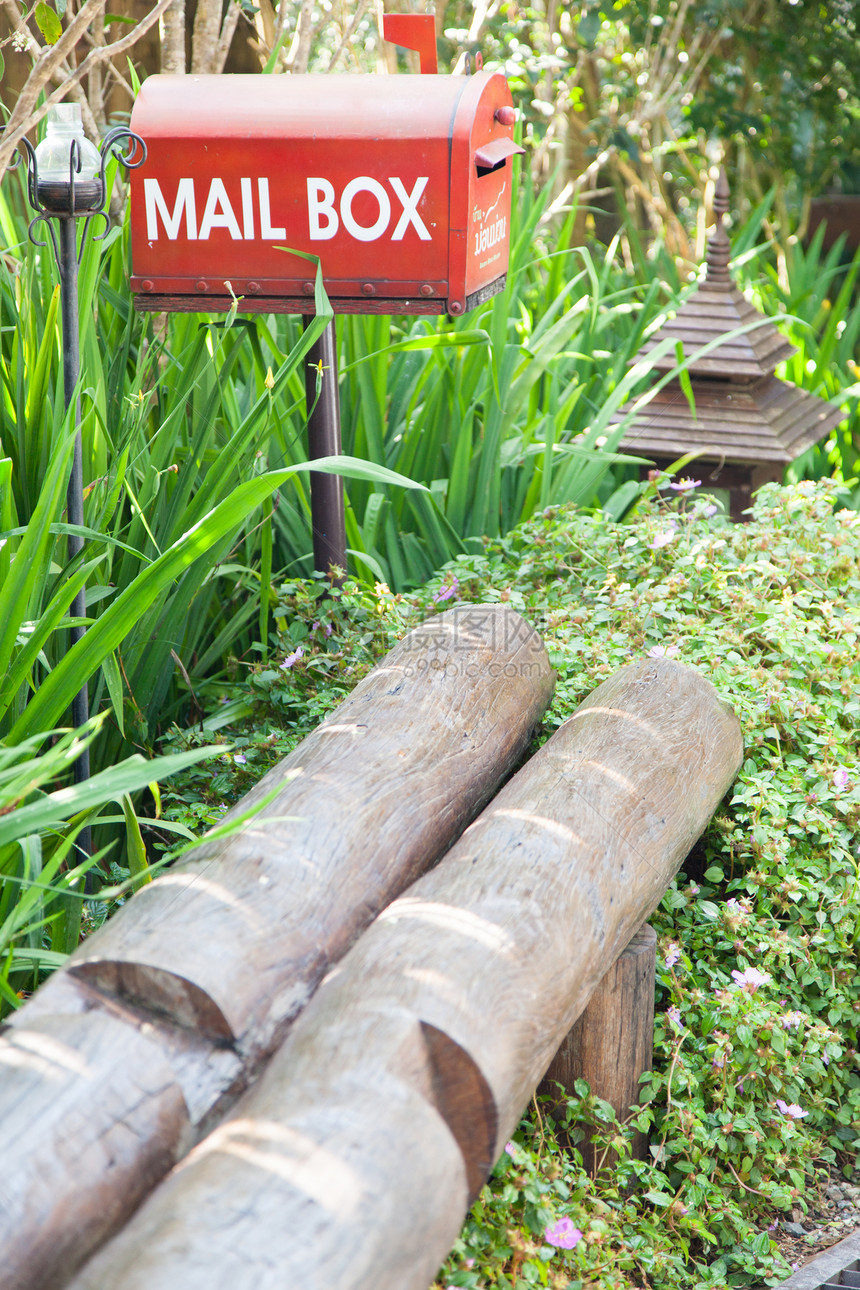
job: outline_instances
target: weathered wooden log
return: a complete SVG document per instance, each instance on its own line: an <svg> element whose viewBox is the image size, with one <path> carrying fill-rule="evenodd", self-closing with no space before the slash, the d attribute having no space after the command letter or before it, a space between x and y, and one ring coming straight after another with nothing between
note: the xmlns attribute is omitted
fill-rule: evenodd
<svg viewBox="0 0 860 1290"><path fill-rule="evenodd" d="M521 617L504 606L461 605L411 631L330 716L242 800L244 812L277 786L280 794L237 834L196 848L191 859L149 885L72 956L68 970L98 988L140 1004L249 1056L269 1050L326 972L382 907L450 846L520 757L551 696L554 676L540 638Z"/></svg>
<svg viewBox="0 0 860 1290"><path fill-rule="evenodd" d="M62 1097L74 1124L74 1161L63 1129L37 1099L23 1124L0 1114L0 1147L4 1188L20 1199L9 1209L0 1205L0 1260L15 1258L16 1290L48 1290L52 1268L70 1275L144 1192L241 1092L330 968L380 909L446 849L517 762L550 698L554 677L540 639L518 614L504 606L460 606L428 622L409 634L327 719L235 809L242 812L276 786L279 795L239 833L195 849L188 861L146 887L12 1018L11 1046L35 1043L40 1027L59 1028L69 1052L106 1065L70 1082ZM16 1172L7 1165L6 1142L15 1135L15 1164L57 1156L54 1170ZM106 1017L126 1039L127 1063L118 1040L107 1059L96 1044ZM42 1076L27 1068L8 1112L28 1105L27 1078L37 1094ZM112 1150L133 1111L137 1127L121 1153ZM95 1113L91 1102L108 1078L113 1093ZM160 1108L165 1098L173 1109L171 1134L163 1126ZM100 1202L107 1176L116 1204ZM105 1142L112 1153L112 1170L104 1169ZM51 1254L34 1255L47 1242ZM21 1252L35 1251L29 1266Z"/></svg>
<svg viewBox="0 0 860 1290"><path fill-rule="evenodd" d="M0 1171L0 1285L6 1290L34 1287L47 1290L60 1285L92 1250L93 1214L102 1233L119 1226L180 1155L190 1127L182 1093L162 1052L141 1033L105 1011L91 1016L48 1017L0 1036L0 1120L4 1124Z"/></svg>
<svg viewBox="0 0 860 1290"><path fill-rule="evenodd" d="M593 1094L612 1105L620 1121L626 1119L640 1100L640 1077L652 1067L656 945L656 932L647 924L637 932L599 983L585 1008L561 1044L538 1090L560 1105L559 1085L568 1096L575 1096L574 1084L579 1078L587 1081ZM602 1154L590 1140L594 1125L580 1124L586 1136L576 1144L588 1173L594 1178L599 1168ZM637 1159L648 1159L648 1135L638 1131L631 1142L631 1155ZM604 1163L609 1166L616 1157L609 1153Z"/></svg>
<svg viewBox="0 0 860 1290"><path fill-rule="evenodd" d="M655 906L737 771L743 753L737 720L709 683L694 671L664 658L629 666L599 688L507 785L438 866L383 912L324 983L259 1081L222 1125L193 1151L74 1282L73 1290L277 1290L286 1285L319 1290L424 1290L459 1230L469 1197L475 1195L558 1047L612 962Z"/></svg>

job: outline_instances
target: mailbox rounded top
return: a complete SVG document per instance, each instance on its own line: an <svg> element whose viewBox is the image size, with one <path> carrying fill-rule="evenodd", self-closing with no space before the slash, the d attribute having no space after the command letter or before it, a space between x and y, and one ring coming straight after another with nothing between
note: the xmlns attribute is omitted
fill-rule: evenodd
<svg viewBox="0 0 860 1290"><path fill-rule="evenodd" d="M495 104L511 102L510 89L501 73L480 73L470 76L436 75L311 74L305 75L153 75L143 83L132 113L131 128L148 141L159 137L208 138L339 138L356 140L450 137L461 100L473 110L489 95Z"/></svg>

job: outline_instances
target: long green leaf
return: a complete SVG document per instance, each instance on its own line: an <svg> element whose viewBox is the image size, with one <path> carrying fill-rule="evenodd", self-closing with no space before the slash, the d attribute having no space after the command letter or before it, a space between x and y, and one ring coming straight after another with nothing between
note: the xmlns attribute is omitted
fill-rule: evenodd
<svg viewBox="0 0 860 1290"><path fill-rule="evenodd" d="M145 787L155 779L163 779L204 759L221 754L228 749L226 745L215 745L168 755L149 762L137 753L114 767L98 773L87 780L43 796L37 801L10 811L0 817L0 846L13 842L37 830L44 832L57 827L74 815L100 806L109 801L122 802L122 797Z"/></svg>
<svg viewBox="0 0 860 1290"><path fill-rule="evenodd" d="M106 656L119 646L133 625L140 620L162 591L226 534L236 529L253 509L300 470L304 469L419 489L423 486L383 467L343 456L317 459L260 476L241 485L135 578L59 663L34 696L10 733L10 740L17 740L57 724L72 697L95 672Z"/></svg>
<svg viewBox="0 0 860 1290"><path fill-rule="evenodd" d="M4 716L15 700L52 633L63 623L68 608L93 571L102 563L104 556L99 556L83 565L63 584L34 622L32 628L0 683L0 717Z"/></svg>
<svg viewBox="0 0 860 1290"><path fill-rule="evenodd" d="M122 793L121 802L126 828L126 849L133 890L137 891L152 880L145 847L131 797L128 793Z"/></svg>
<svg viewBox="0 0 860 1290"><path fill-rule="evenodd" d="M51 542L50 525L62 503L74 448L74 430L61 436L56 447L32 517L7 577L0 589L0 677L7 672L22 622L27 619L31 597L40 577L48 548Z"/></svg>

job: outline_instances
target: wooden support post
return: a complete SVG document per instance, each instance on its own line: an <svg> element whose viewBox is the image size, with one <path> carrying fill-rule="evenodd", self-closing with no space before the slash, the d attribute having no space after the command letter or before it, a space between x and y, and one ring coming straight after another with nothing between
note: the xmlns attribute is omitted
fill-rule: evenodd
<svg viewBox="0 0 860 1290"><path fill-rule="evenodd" d="M0 1100L0 1284L4 1290L49 1290L65 1281L182 1153L238 1097L329 971L375 915L450 846L521 757L552 693L554 675L537 633L509 607L460 605L411 631L324 722L226 817L234 817L274 789L277 796L237 833L200 846L181 864L141 890L14 1017L0 1064L15 1066L14 1088ZM113 1039L108 1057L94 1042L107 1018ZM61 1118L51 1112L52 1098L64 1109Z"/></svg>
<svg viewBox="0 0 860 1290"><path fill-rule="evenodd" d="M321 987L260 1079L224 1122L156 1189L119 1236L88 1264L68 1290L384 1290L425 1290L456 1237L471 1198L475 1197L563 1038L624 946L660 901L673 875L729 786L743 758L739 722L701 674L666 658L630 665L600 687L510 781L446 856L379 916Z"/></svg>
<svg viewBox="0 0 860 1290"><path fill-rule="evenodd" d="M600 982L585 1009L562 1042L538 1090L559 1103L559 1085L572 1098L576 1079L586 1079L593 1094L611 1104L620 1120L626 1119L639 1100L641 1076L651 1068L653 1052L653 1030L656 954L656 932L647 924L638 931ZM595 1177L602 1159L589 1139L594 1126L580 1124L586 1136L576 1145L588 1174ZM648 1154L648 1136L638 1131L633 1141L631 1154L637 1159L646 1159ZM611 1163L612 1155L603 1164Z"/></svg>
<svg viewBox="0 0 860 1290"><path fill-rule="evenodd" d="M308 427L308 450L310 459L341 455L342 450L336 330L333 318L308 352L305 380ZM341 586L347 571L344 489L342 477L311 471L310 476L312 536L314 569L329 575L333 565L343 572L334 582ZM313 319L307 315L303 320L306 329Z"/></svg>

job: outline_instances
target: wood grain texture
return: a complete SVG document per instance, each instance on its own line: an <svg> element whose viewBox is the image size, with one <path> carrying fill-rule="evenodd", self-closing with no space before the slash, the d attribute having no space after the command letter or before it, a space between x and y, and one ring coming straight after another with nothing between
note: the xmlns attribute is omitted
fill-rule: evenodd
<svg viewBox="0 0 860 1290"><path fill-rule="evenodd" d="M331 965L386 903L444 851L514 766L550 699L554 677L540 639L518 614L504 606L458 606L409 634L356 688L350 697L235 809L243 812L275 785L279 796L241 834L195 849L189 861L139 892L108 926L93 936L11 1020L6 1050L13 1057L31 1032L60 1027L69 1057L47 1083L37 1065L17 1065L14 1093L0 1100L0 1182L11 1200L0 1212L0 1265L2 1290L48 1290L48 1268L62 1265L68 1275L117 1225L198 1136L206 1133L244 1088ZM72 1131L52 1113L52 1097L63 1107ZM42 1221L51 1247L42 1257Z"/></svg>
<svg viewBox="0 0 860 1290"><path fill-rule="evenodd" d="M145 1006L218 1042L231 1043L250 1060L268 1051L305 1003L324 974L386 903L441 855L484 804L521 755L551 696L554 676L539 636L507 606L463 606L445 612L408 634L302 744L263 779L226 818L246 810L275 787L279 796L236 835L196 848L185 863L148 885L73 956L68 970L104 990Z"/></svg>
<svg viewBox="0 0 860 1290"><path fill-rule="evenodd" d="M185 1149L189 1132L187 1109L172 1071L159 1048L142 1031L105 1012L73 1016L45 1016L0 1035L0 1119L3 1125L0 1177L0 1284L4 1290L51 1290L62 1285L105 1236L121 1224Z"/></svg>
<svg viewBox="0 0 860 1290"><path fill-rule="evenodd" d="M365 1285L376 1290L402 1290L416 1281L426 1286L436 1270L437 1250L453 1244L469 1201L464 1157L434 1102L421 1028L410 1014L394 1009L357 1014L327 1035L323 1070L313 1061L301 1060L287 1089L280 1080L261 1080L247 1114L242 1108L211 1133L161 1185L119 1236L88 1264L72 1285L73 1290L169 1290L205 1286L207 1290L280 1290ZM422 1150L405 1160L403 1138L422 1142ZM186 1203L193 1196L197 1208L190 1226ZM408 1168L403 1191L390 1183ZM389 1250L380 1267L378 1250L385 1244Z"/></svg>
<svg viewBox="0 0 860 1290"><path fill-rule="evenodd" d="M656 932L647 924L637 932L599 983L586 1007L562 1042L538 1090L559 1103L559 1085L570 1096L575 1096L575 1080L586 1079L593 1094L612 1104L620 1121L630 1116L630 1107L638 1105L641 1088L639 1079L652 1065L656 953ZM587 1135L577 1145L587 1171L593 1178L601 1164L609 1168L615 1155L603 1157L589 1139L594 1127L583 1123L578 1126ZM635 1135L630 1151L634 1158L647 1159L648 1136L640 1132Z"/></svg>
<svg viewBox="0 0 860 1290"><path fill-rule="evenodd" d="M456 1235L470 1196L504 1145L557 1048L614 960L655 906L737 772L743 751L737 720L706 680L693 670L664 659L632 664L601 687L503 789L445 858L381 914L327 978L258 1082L226 1121L165 1180L122 1232L82 1271L72 1290L222 1290L424 1290Z"/></svg>
<svg viewBox="0 0 860 1290"><path fill-rule="evenodd" d="M99 990L67 972L60 971L53 974L21 1009L7 1018L4 1024L10 1031L37 1025L45 1018L56 1016L71 1017L92 1013L113 1016L136 1031L144 1029L151 1043L156 1044L170 1066L186 1105L193 1135L199 1135L201 1125L206 1123L230 1089L244 1091L250 1075L239 1055L232 1049L202 1037L192 1031L155 1016L144 1007L137 1007ZM0 1159L5 1125L0 1116ZM117 1070L115 1080L121 1079Z"/></svg>

